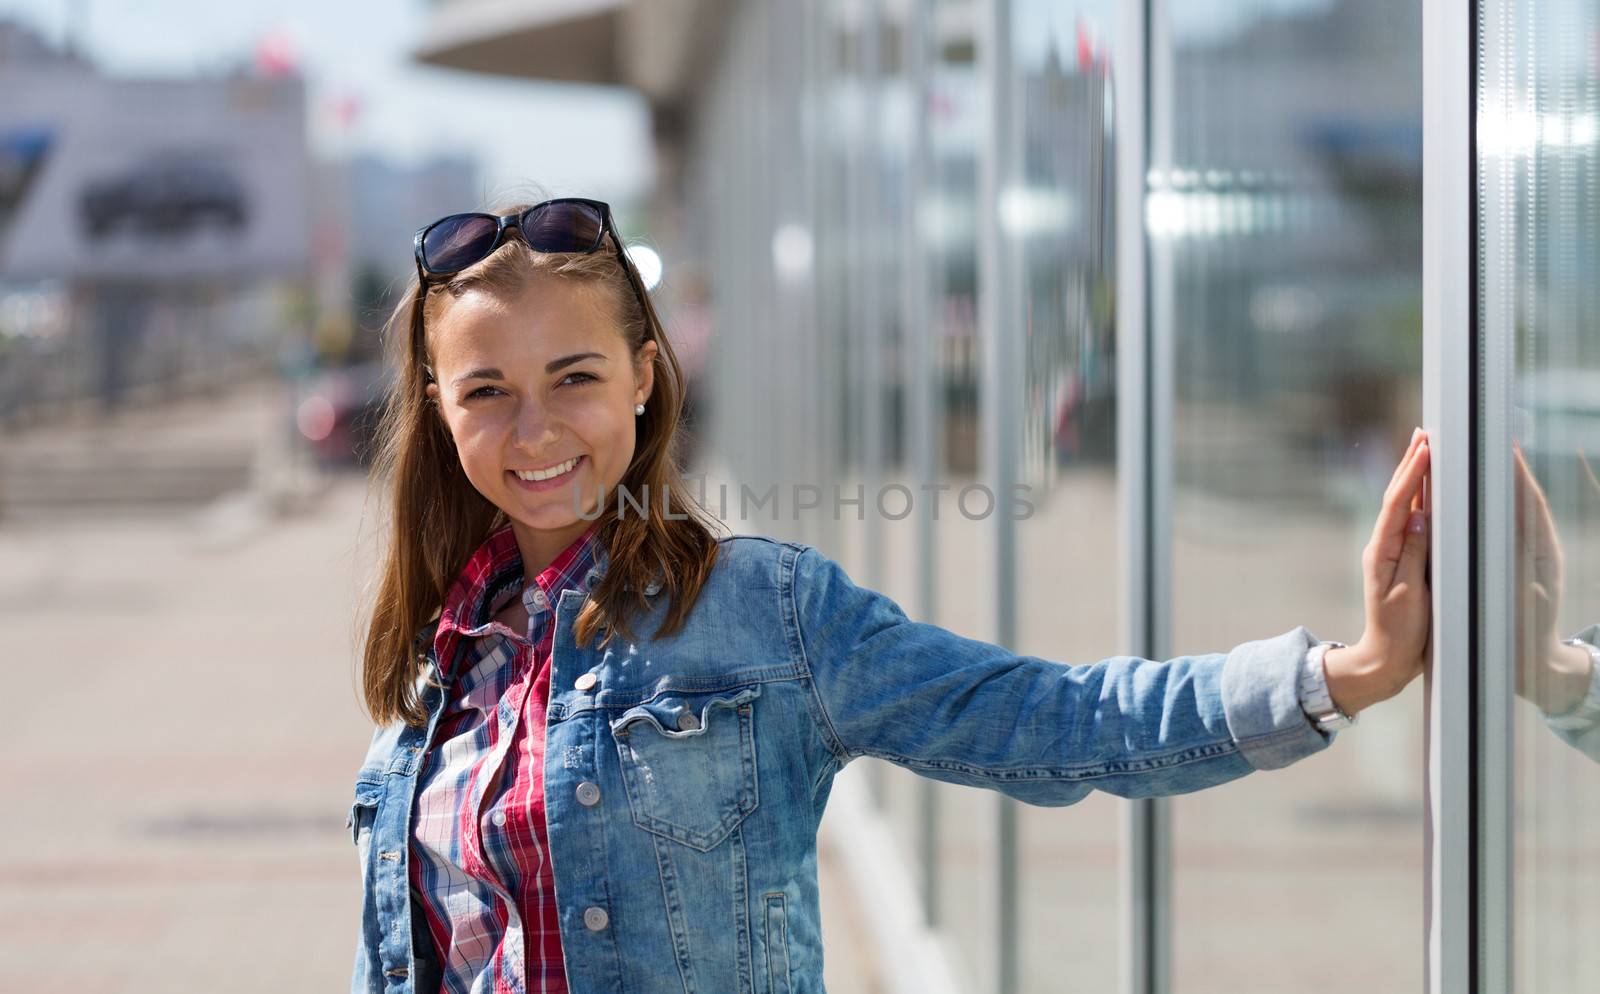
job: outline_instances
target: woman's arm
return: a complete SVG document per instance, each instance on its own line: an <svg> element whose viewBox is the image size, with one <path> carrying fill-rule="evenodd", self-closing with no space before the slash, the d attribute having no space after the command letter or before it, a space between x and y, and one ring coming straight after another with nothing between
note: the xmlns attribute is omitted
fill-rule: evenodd
<svg viewBox="0 0 1600 994"><path fill-rule="evenodd" d="M796 647L809 669L822 733L841 765L856 756L874 755L935 779L998 790L1036 805L1071 805L1095 788L1129 798L1183 793L1235 779L1257 769L1278 768L1325 748L1334 736L1319 731L1299 707L1298 671L1315 638L1303 627L1223 653L1179 657L1161 662L1123 655L1076 667L1021 654L908 618L890 597L855 584L837 563L805 545L794 559L792 597Z"/></svg>
<svg viewBox="0 0 1600 994"><path fill-rule="evenodd" d="M818 725L839 764L861 754L880 757L936 779L995 789L1032 804L1070 805L1095 788L1128 798L1180 794L1223 783L1256 770L1280 768L1327 747L1334 735L1318 729L1299 705L1299 674L1308 650L1318 641L1302 626L1270 639L1242 643L1229 651L1157 661L1122 655L1075 667L1025 655L910 619L890 597L854 584L841 567L814 548L801 545L792 563L792 644L810 672ZM1364 557L1367 627L1359 643L1324 658L1329 691L1337 704L1353 712L1397 693L1420 671L1429 639L1426 487L1428 456L1426 436L1418 431L1391 481Z"/></svg>

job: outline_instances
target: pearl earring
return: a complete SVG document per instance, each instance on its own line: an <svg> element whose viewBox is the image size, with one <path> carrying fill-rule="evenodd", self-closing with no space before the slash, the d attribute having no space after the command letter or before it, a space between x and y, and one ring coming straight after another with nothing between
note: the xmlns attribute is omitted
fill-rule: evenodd
<svg viewBox="0 0 1600 994"><path fill-rule="evenodd" d="M642 402L638 404L636 404L634 409L636 416L641 415L645 412L645 406Z"/></svg>

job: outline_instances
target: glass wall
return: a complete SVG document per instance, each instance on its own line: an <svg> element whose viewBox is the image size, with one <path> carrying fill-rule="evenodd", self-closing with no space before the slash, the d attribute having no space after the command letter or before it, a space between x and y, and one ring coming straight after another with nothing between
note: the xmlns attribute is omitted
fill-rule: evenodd
<svg viewBox="0 0 1600 994"><path fill-rule="evenodd" d="M1364 628L1361 556L1390 476L1421 413L1421 5L1380 0L1282 4L1239 1L1155 4L1151 22L1151 126L1148 200L1152 333L1172 354L1171 644L1162 653L1217 651L1304 624L1316 637L1354 643ZM1422 983L1416 922L1423 899L1420 680L1397 700L1373 710L1328 750L1298 764L1172 801L1172 989L1183 994L1270 994L1319 963L1350 988L1410 992Z"/></svg>
<svg viewBox="0 0 1600 994"><path fill-rule="evenodd" d="M1132 518L1119 464L1167 462L1143 481L1171 539L1142 581L1171 593L1151 600L1157 655L1219 651L1303 624L1319 637L1354 642L1362 627L1361 554L1389 476L1421 411L1421 4L1374 0L1122 4L1113 0L832 0L817 4L750 3L732 6L726 39L688 110L686 244L701 247L717 325L708 449L724 482L779 494L780 508L725 515L731 529L811 541L919 619L1068 665L1127 652L1131 564L1118 537ZM1154 989L1273 993L1314 964L1335 963L1342 983L1390 992L1421 986L1423 727L1414 689L1305 763L1171 801L1171 865L1150 861L1171 934L1130 936L1128 802L1098 793L1067 809L1033 808L863 758L840 776L863 785L956 990L1004 993L1125 990L1130 950L1171 949ZM1142 323L1120 324L1117 231L1131 217L1147 253ZM1024 486L1032 513L1008 524L964 514L956 495L971 485ZM1163 366L1171 397L1119 397L1119 334ZM1138 453L1118 452L1118 429L1130 405L1166 412ZM1115 179L1128 147L1149 167L1121 188ZM820 485L818 506L795 514L794 486ZM929 945L881 950L892 964L922 958Z"/></svg>
<svg viewBox="0 0 1600 994"><path fill-rule="evenodd" d="M1600 15L1594 3L1575 0L1487 0L1479 4L1477 147L1479 246L1476 312L1483 349L1480 398L1482 595L1486 637L1481 659L1483 688L1498 695L1486 705L1486 721L1505 729L1504 750L1487 754L1489 780L1505 785L1507 836L1480 855L1485 878L1510 880L1503 921L1486 922L1496 970L1484 989L1555 994L1591 990L1600 971L1600 839L1592 828L1600 814L1600 717L1591 646L1600 644L1600 366L1600 229L1600 97L1595 84Z"/></svg>
<svg viewBox="0 0 1600 994"><path fill-rule="evenodd" d="M915 199L907 257L919 262L906 285L905 314L918 331L920 377L927 383L921 405L908 419L914 430L926 425L933 430L916 434L918 482L942 488L939 517L923 516L917 555L903 560L920 575L919 599L925 619L971 637L993 638L995 629L993 534L984 522L969 520L952 499L982 479L981 420L987 371L979 299L979 167L984 148L985 97L980 62L981 6L966 0L943 0L925 5L908 5L905 23L909 157L905 186ZM996 797L973 788L931 781L916 788L924 814L921 839L906 851L921 853L925 922L944 939L959 990L991 990L1000 955L998 874L999 838Z"/></svg>
<svg viewBox="0 0 1600 994"><path fill-rule="evenodd" d="M1123 565L1118 541L1122 515L1117 484L1116 197L1118 79L1129 68L1115 63L1121 5L1115 1L1016 0L1010 5L1002 79L1011 122L998 155L997 233L1002 241L999 300L1010 303L1000 329L1018 343L1019 391L1015 428L1016 476L1034 509L1016 525L1015 649L1066 664L1096 661L1118 651ZM1114 991L1119 983L1121 800L1097 792L1065 810L1006 802L1015 816L1017 960L1014 989L1025 992Z"/></svg>

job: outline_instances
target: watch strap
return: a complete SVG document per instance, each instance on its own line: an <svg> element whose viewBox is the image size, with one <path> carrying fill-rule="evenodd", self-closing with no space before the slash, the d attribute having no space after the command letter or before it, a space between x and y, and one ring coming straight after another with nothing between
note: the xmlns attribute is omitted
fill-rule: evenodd
<svg viewBox="0 0 1600 994"><path fill-rule="evenodd" d="M1334 641L1320 641L1308 650L1305 656L1299 679L1299 692L1302 709L1318 728L1326 733L1355 725L1358 717L1345 714L1333 701L1327 687L1324 663L1324 656L1329 649L1348 647L1345 643Z"/></svg>

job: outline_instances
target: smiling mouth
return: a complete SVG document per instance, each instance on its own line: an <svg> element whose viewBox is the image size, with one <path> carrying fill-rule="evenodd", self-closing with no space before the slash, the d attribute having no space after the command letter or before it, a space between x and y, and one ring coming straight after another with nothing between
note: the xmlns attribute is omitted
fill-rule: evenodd
<svg viewBox="0 0 1600 994"><path fill-rule="evenodd" d="M558 477L574 469L583 457L579 456L540 470L530 470L526 471L516 470L510 471L519 478L527 482L540 482Z"/></svg>
<svg viewBox="0 0 1600 994"><path fill-rule="evenodd" d="M538 471L529 471L507 470L507 474L513 477L519 486L525 489L543 490L561 484L572 477L578 468L584 464L586 457L581 455L547 469ZM532 478L535 472L541 473L542 478Z"/></svg>

